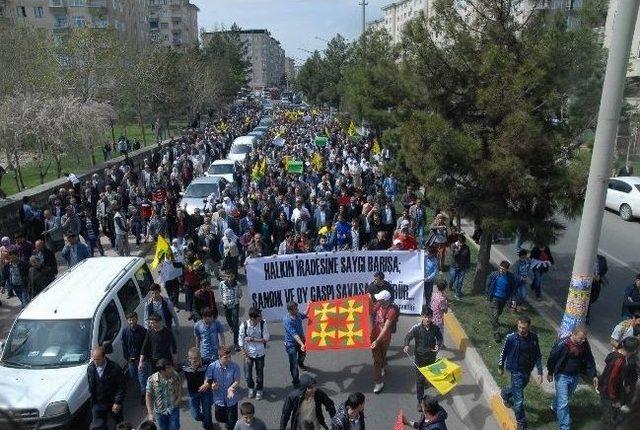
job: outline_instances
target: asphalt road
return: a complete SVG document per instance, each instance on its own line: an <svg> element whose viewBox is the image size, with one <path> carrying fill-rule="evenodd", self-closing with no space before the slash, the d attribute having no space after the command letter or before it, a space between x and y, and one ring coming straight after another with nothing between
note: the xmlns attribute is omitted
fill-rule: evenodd
<svg viewBox="0 0 640 430"><path fill-rule="evenodd" d="M407 417L417 420L414 369L412 363L401 350L404 335L417 320L417 316L402 316L398 324L397 332L393 337L389 353L384 392L378 395L372 394L372 358L369 350L308 353L307 363L311 374L315 376L321 389L325 390L337 405L345 400L350 392L362 391L366 397L365 411L367 428L371 430L389 430L393 427L398 411L402 409ZM291 378L289 373L287 356L283 344L282 327L280 323L269 323L271 337L266 356L264 398L260 401L253 401L256 408L256 416L264 420L269 429L278 429L284 397L291 388ZM463 381L448 395L441 399L441 403L449 415L447 423L449 429L492 430L498 429L498 425L482 395L481 389L465 370ZM194 344L192 328L194 324L187 320L188 315L183 310L179 315L181 326L179 333L179 357L186 359L186 351ZM7 301L3 299L5 305L0 308L0 338L5 338L18 311L18 303L16 298ZM130 388L124 406L126 419L135 425L141 422L147 414ZM185 430L200 429L200 425L191 418L188 409L188 399L186 393L181 411L181 428ZM439 355L449 357L463 366L462 357L457 353L445 350ZM247 302L241 308L241 319L246 319ZM241 354L234 354L233 359L241 366ZM246 383L242 380L242 396L246 397ZM85 426L70 430L86 430ZM230 339L230 333L226 334L227 343ZM221 322L227 326L222 316ZM445 339L445 344L453 341ZM107 255L113 253L109 248ZM434 395L436 391L428 391Z"/></svg>
<svg viewBox="0 0 640 430"><path fill-rule="evenodd" d="M613 327L621 320L621 307L625 288L631 285L635 275L640 272L640 221L636 220L629 222L621 220L617 213L605 210L598 251L607 258L609 270L607 276L609 285L603 286L599 299L592 307L590 331L592 336L603 343L607 343ZM573 220L563 220L566 226L565 231L555 245L551 246L556 265L548 272L543 289L553 302L551 305L559 320L565 307L580 223L580 218ZM514 242L493 245L512 262L516 259ZM531 244L524 243L524 248L530 248Z"/></svg>

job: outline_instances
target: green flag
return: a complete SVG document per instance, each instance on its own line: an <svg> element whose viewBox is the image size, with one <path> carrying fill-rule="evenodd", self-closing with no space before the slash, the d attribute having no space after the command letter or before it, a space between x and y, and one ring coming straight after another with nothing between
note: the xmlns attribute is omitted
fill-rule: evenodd
<svg viewBox="0 0 640 430"><path fill-rule="evenodd" d="M289 161L287 165L287 172L290 173L302 174L303 172L303 162L299 160L294 159L290 161Z"/></svg>
<svg viewBox="0 0 640 430"><path fill-rule="evenodd" d="M315 144L319 147L323 147L327 145L328 139L326 136L319 135L315 137Z"/></svg>

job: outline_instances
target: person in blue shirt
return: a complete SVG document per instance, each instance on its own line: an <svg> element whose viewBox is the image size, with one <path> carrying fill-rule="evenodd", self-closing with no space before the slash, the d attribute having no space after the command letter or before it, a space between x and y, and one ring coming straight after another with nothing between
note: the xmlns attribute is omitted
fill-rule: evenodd
<svg viewBox="0 0 640 430"><path fill-rule="evenodd" d="M491 302L492 314L491 321L496 343L500 343L501 337L499 330L499 318L503 311L505 305L513 295L516 287L516 277L509 271L510 263L507 261L502 261L499 266L498 270L493 272L488 276L486 284L485 293L487 300Z"/></svg>
<svg viewBox="0 0 640 430"><path fill-rule="evenodd" d="M212 393L216 420L220 423L224 423L227 430L233 430L238 418L238 406L239 396L237 392L240 382L240 378L241 374L239 366L231 360L231 350L229 346L225 346L220 349L220 358L209 365L206 370L205 377L207 383L211 389Z"/></svg>
<svg viewBox="0 0 640 430"><path fill-rule="evenodd" d="M527 286L531 269L531 260L528 256L527 250L521 249L518 253L518 259L514 265L513 272L516 277L516 286L517 284L516 293L512 301L512 308L515 309L523 310L523 304L526 300Z"/></svg>
<svg viewBox="0 0 640 430"><path fill-rule="evenodd" d="M433 290L434 281L439 272L440 268L438 259L436 255L436 250L434 246L429 246L426 250L424 258L424 299L423 304L429 305L431 302L431 298Z"/></svg>
<svg viewBox="0 0 640 430"><path fill-rule="evenodd" d="M518 430L524 430L528 428L525 414L524 399L524 390L528 383L534 366L537 370L537 383L542 385L543 370L541 352L537 335L531 331L531 318L522 315L517 321L517 330L506 337L502 351L499 357L498 366L499 373L503 375L505 367L509 372L511 377L510 386L501 390L501 396L505 406L513 408Z"/></svg>
<svg viewBox="0 0 640 430"><path fill-rule="evenodd" d="M285 348L288 356L290 372L292 377L292 383L295 388L299 385L299 372L298 367L305 371L304 361L306 356L305 336L302 321L307 318L307 315L298 312L298 304L292 301L287 304L287 314L283 317L284 337Z"/></svg>
<svg viewBox="0 0 640 430"><path fill-rule="evenodd" d="M207 365L217 360L219 356L219 345L225 346L224 328L221 323L217 320L217 316L213 310L206 308L202 313L203 319L196 322L194 326L194 335L202 357L202 362Z"/></svg>

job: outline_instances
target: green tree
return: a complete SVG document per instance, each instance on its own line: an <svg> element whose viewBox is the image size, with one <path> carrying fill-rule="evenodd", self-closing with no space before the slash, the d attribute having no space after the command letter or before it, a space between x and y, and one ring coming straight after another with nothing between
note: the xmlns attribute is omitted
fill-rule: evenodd
<svg viewBox="0 0 640 430"><path fill-rule="evenodd" d="M340 83L339 88L343 94L342 101L342 108L353 118L359 121L366 121L379 135L384 129L395 125L395 111L401 104L405 94L403 82L399 79L400 71L398 51L392 46L389 35L382 31L366 31L352 47L351 54L342 71L343 78Z"/></svg>
<svg viewBox="0 0 640 430"><path fill-rule="evenodd" d="M320 94L322 93L324 83L321 75L321 71L324 66L324 63L321 55L318 51L314 51L312 55L305 61L296 77L295 86L298 90L302 91L309 103L316 105L320 105L321 103Z"/></svg>
<svg viewBox="0 0 640 430"><path fill-rule="evenodd" d="M474 287L475 292L482 290L489 266L489 254L493 233L515 233L536 243L551 243L564 226L554 218L559 213L573 214L577 210L584 185L581 176L574 174L580 135L588 125L566 116L585 94L583 77L589 79L591 92L599 92L597 76L601 73L603 54L595 34L587 24L569 28L563 13L541 13L525 8L524 0L466 0L466 17L453 0L436 0L431 20L421 17L408 25L403 36L404 70L413 91L409 102L413 109L399 126L402 148L408 165L425 186L430 198L443 208L455 208L460 215L473 219L482 229L479 258ZM581 115L586 118L595 114L596 105L582 106Z"/></svg>
<svg viewBox="0 0 640 430"><path fill-rule="evenodd" d="M317 71L323 84L320 92L318 96L320 104L327 104L332 107L337 108L341 105L342 93L340 86L342 78L342 70L349 58L350 54L350 45L342 35L338 34L329 41L325 50L321 68Z"/></svg>

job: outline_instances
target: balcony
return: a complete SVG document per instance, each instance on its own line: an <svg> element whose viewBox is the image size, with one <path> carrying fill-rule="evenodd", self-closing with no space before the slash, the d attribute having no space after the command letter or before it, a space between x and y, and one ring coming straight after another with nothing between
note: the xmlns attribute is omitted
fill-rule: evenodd
<svg viewBox="0 0 640 430"><path fill-rule="evenodd" d="M48 6L51 8L65 8L66 6L66 0L49 0Z"/></svg>

